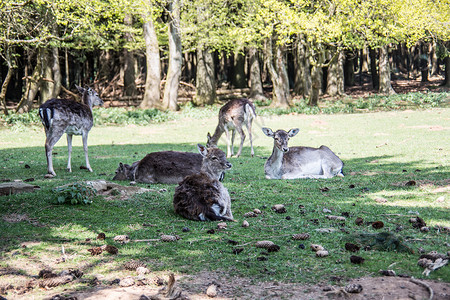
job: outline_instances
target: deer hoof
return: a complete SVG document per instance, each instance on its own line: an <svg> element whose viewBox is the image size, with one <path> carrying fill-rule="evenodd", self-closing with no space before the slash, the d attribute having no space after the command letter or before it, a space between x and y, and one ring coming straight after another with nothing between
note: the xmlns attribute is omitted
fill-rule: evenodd
<svg viewBox="0 0 450 300"><path fill-rule="evenodd" d="M57 175L55 173L51 174L49 173L47 174L43 177L47 179L55 177Z"/></svg>

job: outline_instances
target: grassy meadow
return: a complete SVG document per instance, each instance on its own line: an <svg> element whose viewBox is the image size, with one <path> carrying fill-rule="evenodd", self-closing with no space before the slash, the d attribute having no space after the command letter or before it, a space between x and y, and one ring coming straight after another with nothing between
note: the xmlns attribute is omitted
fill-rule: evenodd
<svg viewBox="0 0 450 300"><path fill-rule="evenodd" d="M224 182L232 198L232 211L237 222L229 223L226 230L217 230L217 223L186 220L174 214L172 204L175 185L137 185L161 191L136 195L128 199L106 199L96 195L91 205L56 205L53 188L77 181L100 179L111 180L120 161L130 164L150 152L165 150L196 151L196 143L205 143L207 131L213 132L217 122L216 114L203 118L186 118L142 126L95 126L89 134L89 155L93 173L78 169L84 162L81 137L74 137L72 157L72 173L66 173L67 151L65 136L60 140L54 150L54 165L57 177L45 180L46 164L44 149L45 134L41 126L0 129L0 180L34 179L31 183L41 187L40 191L0 197L0 270L15 270L0 278L0 287L12 281L18 284L36 276L41 269L48 268L58 271L69 268L81 268L87 278L98 276L105 282L133 273L120 267L131 259L145 261L154 274L194 274L201 271L216 271L226 276L244 276L256 281L276 281L304 283L330 282L364 276L379 276L379 270L393 269L396 273L422 278L422 268L416 265L420 254L435 251L446 254L450 249L449 232L442 229L450 226L449 191L450 108L435 108L425 110L410 110L352 114L259 116L253 124L255 157L251 158L248 137L241 157L229 159L234 166L226 175ZM300 133L290 140L290 146L302 145L316 147L327 144L344 162L345 178L286 180L265 180L264 163L272 152L273 140L262 134L261 127L280 129L300 128ZM345 251L344 244L353 241L353 234L391 232L415 252L361 250L357 254ZM157 239L163 234L179 235L182 239L171 243L157 241L117 244L112 237L126 233L132 240ZM87 249L105 244L95 238L100 231L106 234L106 242L120 249L117 255L106 254L91 256ZM278 252L267 253L253 244L260 240L270 240L281 247ZM427 278L450 282L450 268L446 266L431 273ZM421 217L430 229L428 233L412 227L409 220L415 216ZM319 259L309 248L311 243L322 245L331 254ZM273 204L284 204L287 211L282 215L271 210ZM359 255L366 260L362 265L351 264L350 255ZM292 234L308 232L310 240L292 240ZM256 208L263 212L255 218L246 218L242 215ZM89 283L79 281L68 289L84 289ZM326 219L329 214L346 217L345 222ZM384 229L373 229L370 222L383 221ZM56 263L61 256L62 245L68 258L65 262ZM23 216L22 221L10 221L14 214ZM365 219L361 227L354 224L357 217ZM223 136L218 147L227 150ZM245 218L250 225L247 229L240 226ZM324 228L335 230L330 233L317 231ZM243 250L237 254L232 253L237 247ZM65 287L56 287L53 294ZM207 232L215 228L214 235ZM35 290L36 295L46 293Z"/></svg>

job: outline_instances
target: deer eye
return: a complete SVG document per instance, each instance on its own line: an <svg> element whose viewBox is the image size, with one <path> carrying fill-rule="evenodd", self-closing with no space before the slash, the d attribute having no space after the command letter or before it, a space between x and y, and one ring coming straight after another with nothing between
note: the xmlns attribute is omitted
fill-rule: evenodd
<svg viewBox="0 0 450 300"><path fill-rule="evenodd" d="M212 157L212 160L218 160L218 158L216 157Z"/></svg>

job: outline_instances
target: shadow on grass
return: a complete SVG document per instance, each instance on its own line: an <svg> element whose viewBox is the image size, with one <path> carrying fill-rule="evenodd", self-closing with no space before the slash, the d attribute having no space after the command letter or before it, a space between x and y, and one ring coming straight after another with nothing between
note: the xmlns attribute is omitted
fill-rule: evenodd
<svg viewBox="0 0 450 300"><path fill-rule="evenodd" d="M230 262L214 264L225 256L234 261L227 239L252 239L238 225L233 232L211 235L205 232L216 227L216 223L188 221L174 214L171 202L175 185L140 185L156 189L167 188L167 192L158 193L152 192L132 197L126 200L103 199L99 197L90 206L55 205L52 192L53 188L73 181L103 179L110 181L119 162L131 163L142 158L149 152L165 150L196 151L196 144L150 144L146 145L106 145L89 147L90 159L94 172L90 173L74 167L84 163L83 147L75 147L72 154L73 173L67 173L64 169L67 162L67 147L56 147L54 161L57 177L45 181L46 163L42 147L19 148L0 151L3 166L0 177L12 180L34 178L33 184L41 186L41 191L0 197L0 225L2 229L0 243L1 252L13 250L24 252L20 247L23 242L36 241L57 247L63 244L75 244L82 248L97 246L105 243L117 245L113 240L114 235L127 234L133 239L156 239L162 234L180 234L187 243L178 243L175 248L167 243L132 243L120 246L120 259L142 258L159 262L154 269L177 269L181 271L192 271L204 268L204 257L208 257L207 265L219 268L230 268ZM259 228L251 229L253 237L260 237L281 235L281 228L287 235L297 232L305 225L309 231L323 227L338 227L342 226L324 218L323 208L331 209L336 214L348 213L350 226L354 228L353 219L363 215L367 221L384 220L388 225L393 215L411 215L420 210L420 216L437 224L448 222L448 207L436 205L433 199L440 195L439 188L448 187L450 175L448 169L443 166L429 164L423 161L413 161L406 163L391 162L396 158L391 156L360 157L345 161L345 177L326 180L265 180L263 170L265 161L262 148L255 147L258 157L250 158L250 147L244 147L242 157L230 159L234 167L227 175L224 183L230 192L233 202L232 206L235 218L242 222L243 214L258 207L265 212L258 220ZM276 214L270 210L271 205L283 202L288 210L289 222L285 215ZM24 221L13 223L5 221L4 216L21 213L27 216ZM105 232L108 237L105 242L94 240L99 232ZM382 204L375 201L375 197L384 197L386 201ZM346 233L338 231L336 237L339 241ZM397 225L394 221L387 230L394 230ZM188 268L188 260L199 262ZM91 239L93 244L86 244L86 239ZM309 220L318 220L312 226ZM181 231L188 226L189 232Z"/></svg>

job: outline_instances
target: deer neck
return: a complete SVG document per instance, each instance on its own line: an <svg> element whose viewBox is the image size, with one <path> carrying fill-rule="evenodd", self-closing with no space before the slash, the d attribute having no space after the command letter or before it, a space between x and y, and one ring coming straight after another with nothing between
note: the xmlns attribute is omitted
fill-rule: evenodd
<svg viewBox="0 0 450 300"><path fill-rule="evenodd" d="M219 124L218 124L213 135L210 140L210 143L214 145L217 145L218 141L223 133L224 131L221 125Z"/></svg>
<svg viewBox="0 0 450 300"><path fill-rule="evenodd" d="M92 113L92 109L93 105L91 98L88 95L84 94L83 97L82 102L90 108L90 109Z"/></svg>
<svg viewBox="0 0 450 300"><path fill-rule="evenodd" d="M273 178L277 178L280 172L282 166L284 153L280 150L274 145L272 153L267 162L265 168L266 173L270 173L268 174Z"/></svg>
<svg viewBox="0 0 450 300"><path fill-rule="evenodd" d="M202 164L201 171L206 174L212 179L219 180L220 177L222 173L222 171L217 170L213 169L210 165L206 164Z"/></svg>

